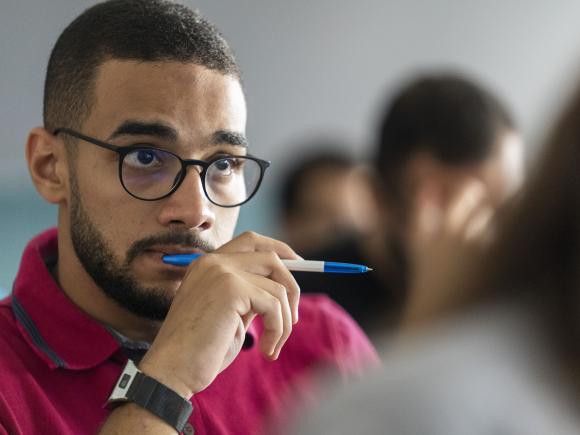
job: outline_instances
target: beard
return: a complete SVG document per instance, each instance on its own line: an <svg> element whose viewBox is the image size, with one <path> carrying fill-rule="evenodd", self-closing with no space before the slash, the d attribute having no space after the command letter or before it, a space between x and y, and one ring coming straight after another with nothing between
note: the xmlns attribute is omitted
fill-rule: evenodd
<svg viewBox="0 0 580 435"><path fill-rule="evenodd" d="M82 204L76 178L73 174L71 178L71 191L70 222L72 244L78 258L85 270L101 290L110 298L123 308L140 317L156 321L161 321L165 319L173 300L173 293L170 289L159 286L142 286L131 270L131 263L140 255L155 245L173 245L200 249L206 252L214 251L213 247L195 235L181 229L147 237L132 243L125 256L124 261L118 262L113 250L97 227L92 222ZM176 279L176 273L167 270L168 278Z"/></svg>

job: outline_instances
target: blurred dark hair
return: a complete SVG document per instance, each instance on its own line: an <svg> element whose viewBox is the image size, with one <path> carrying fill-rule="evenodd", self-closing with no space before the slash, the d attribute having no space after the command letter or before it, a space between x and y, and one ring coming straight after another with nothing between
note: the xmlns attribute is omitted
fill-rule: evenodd
<svg viewBox="0 0 580 435"><path fill-rule="evenodd" d="M110 0L87 9L62 32L53 49L49 60L45 83L44 106L44 126L50 131L60 127L79 128L89 112L93 99L92 95L97 68L106 60L115 59L146 61L166 61L193 62L224 74L240 77L240 72L233 54L227 43L214 26L204 19L199 13L179 4L163 0Z"/></svg>
<svg viewBox="0 0 580 435"><path fill-rule="evenodd" d="M330 142L316 141L308 144L308 148L316 150L294 162L292 166L288 169L284 178L281 183L280 194L280 208L284 216L290 215L301 208L300 199L300 194L308 187L307 183L312 175L319 172L331 169L344 170L345 172L349 169L353 167L355 163L352 157L344 151L339 151L344 147L340 144L333 145Z"/></svg>
<svg viewBox="0 0 580 435"><path fill-rule="evenodd" d="M373 161L383 183L387 195L396 201L401 202L401 175L407 162L419 152L426 152L442 162L451 165L462 165L481 161L490 156L499 134L504 130L515 129L514 121L504 106L496 97L476 83L462 76L453 74L430 74L416 78L402 87L388 104L380 129L378 151Z"/></svg>

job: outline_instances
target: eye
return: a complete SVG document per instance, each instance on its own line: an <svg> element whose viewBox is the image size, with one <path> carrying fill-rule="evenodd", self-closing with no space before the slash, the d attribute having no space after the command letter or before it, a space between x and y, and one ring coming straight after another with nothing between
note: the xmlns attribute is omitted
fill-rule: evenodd
<svg viewBox="0 0 580 435"><path fill-rule="evenodd" d="M132 151L126 155L124 160L124 164L128 165L137 169L144 168L150 168L157 167L163 165L169 154L159 150L148 148L143 148L141 149L136 149Z"/></svg>
<svg viewBox="0 0 580 435"><path fill-rule="evenodd" d="M221 159L223 160L219 160L214 163L216 169L222 172L225 172L229 170L231 166L231 165L230 161L226 159Z"/></svg>
<svg viewBox="0 0 580 435"><path fill-rule="evenodd" d="M232 175L232 172L238 171L241 167L243 165L244 159L237 158L233 157L229 157L227 158L223 158L216 161L211 164L215 172L221 176L228 176Z"/></svg>

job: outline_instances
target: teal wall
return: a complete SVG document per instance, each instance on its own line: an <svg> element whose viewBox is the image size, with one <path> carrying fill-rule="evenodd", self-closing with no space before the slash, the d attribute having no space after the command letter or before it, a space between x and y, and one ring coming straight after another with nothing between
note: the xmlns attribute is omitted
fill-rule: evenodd
<svg viewBox="0 0 580 435"><path fill-rule="evenodd" d="M9 290L17 271L21 255L28 240L43 229L56 225L56 208L42 201L32 186L3 192L0 196L0 229L1 235L0 264L0 289Z"/></svg>

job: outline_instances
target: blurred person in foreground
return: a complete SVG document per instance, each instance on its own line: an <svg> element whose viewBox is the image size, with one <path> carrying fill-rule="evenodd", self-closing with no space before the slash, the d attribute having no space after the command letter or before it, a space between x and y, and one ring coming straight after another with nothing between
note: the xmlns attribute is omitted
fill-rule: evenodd
<svg viewBox="0 0 580 435"><path fill-rule="evenodd" d="M337 239L357 238L366 234L374 228L373 220L376 214L367 175L364 167L353 159L347 152L340 150L345 147L337 141L323 140L313 140L308 142L308 152L292 162L281 184L280 195L280 209L281 239L288 243L297 252L306 258L316 259L312 255L327 246L335 244Z"/></svg>
<svg viewBox="0 0 580 435"><path fill-rule="evenodd" d="M368 434L493 435L564 435L580 433L580 212L580 85L549 135L545 148L529 180L512 208L504 211L497 226L485 228L479 235L488 238L487 246L475 251L466 243L464 255L456 249L453 257L456 269L448 272L446 279L435 279L416 288L416 296L405 316L405 331L384 355L384 367L358 385L340 394L335 393L298 432L303 435L345 434L352 433ZM471 204L458 219L463 228L468 228L484 213L485 207ZM437 234L445 232L445 219L434 222L425 238L434 246L440 245ZM441 213L436 201L426 198L430 203L428 214ZM441 255L450 254L446 247L440 251Z"/></svg>
<svg viewBox="0 0 580 435"><path fill-rule="evenodd" d="M303 293L324 291L345 308L372 338L382 332L386 325L397 323L403 306L412 298L410 289L431 272L422 271L435 261L444 269L446 259L427 245L422 247L422 235L431 222L422 218L430 200L436 201L441 214L455 216L472 203L485 204L486 212L477 224L481 225L516 192L522 182L524 169L523 142L511 115L500 100L477 82L458 74L433 72L421 75L403 85L387 103L372 164L377 171L374 193L377 216L373 221L374 226L366 233L346 240L340 239L335 244L307 255L312 258L364 264L375 270L362 276L338 276L324 277L301 273L295 274ZM455 239L455 219L450 219L448 233Z"/></svg>
<svg viewBox="0 0 580 435"><path fill-rule="evenodd" d="M32 180L41 197L58 206L58 226L33 238L24 252L11 296L0 303L0 434L178 434L259 434L266 419L286 414L285 402L291 393L298 401L314 396L313 372L322 367L335 368L347 379L376 361L376 354L359 328L338 306L323 296L299 298L299 287L280 259L300 259L285 243L249 232L231 240L241 204L248 202L258 189L269 163L247 154L246 105L238 65L226 41L210 23L188 7L162 0L112 0L88 8L62 32L51 54L45 81L44 126L31 129L25 151ZM164 264L163 255L183 253L205 253L188 268Z"/></svg>

